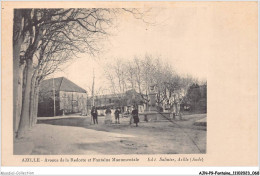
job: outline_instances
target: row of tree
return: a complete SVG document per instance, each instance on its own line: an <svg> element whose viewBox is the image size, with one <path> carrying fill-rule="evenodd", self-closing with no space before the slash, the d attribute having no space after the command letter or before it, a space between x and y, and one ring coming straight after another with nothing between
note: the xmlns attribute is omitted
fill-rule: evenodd
<svg viewBox="0 0 260 176"><path fill-rule="evenodd" d="M85 52L83 53L95 54L99 52L102 46L99 45L99 41L108 35L108 30L111 26L116 15L120 10L130 12L137 14L135 10L131 9L112 9L93 8L89 9L14 9L13 30L13 100L14 132L17 132L17 137L23 136L27 129L34 125L36 121L38 101L39 86L42 80L47 76L55 72L63 64L76 57L78 53Z"/></svg>
<svg viewBox="0 0 260 176"><path fill-rule="evenodd" d="M134 59L126 61L122 59L116 59L114 63L108 64L105 70L106 77L109 83L111 92L120 96L123 93L128 90L134 90L139 93L144 103L149 104L149 98L148 96L152 88L156 93L156 103L159 108L165 105L172 109L174 105L182 99L186 94L190 86L198 81L190 76L182 76L176 73L171 65L166 62L163 62L163 58L158 57L154 57L150 55L146 55L143 57L135 57Z"/></svg>
<svg viewBox="0 0 260 176"><path fill-rule="evenodd" d="M187 110L194 112L203 112L203 113L207 112L207 83L205 82L204 84L200 85L194 83L189 87L186 95L183 99L183 105L189 108Z"/></svg>

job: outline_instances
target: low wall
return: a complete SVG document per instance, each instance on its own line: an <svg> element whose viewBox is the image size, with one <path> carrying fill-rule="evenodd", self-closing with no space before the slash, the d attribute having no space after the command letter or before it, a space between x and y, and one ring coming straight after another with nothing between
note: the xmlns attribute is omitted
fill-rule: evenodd
<svg viewBox="0 0 260 176"><path fill-rule="evenodd" d="M139 117L140 121L158 121L163 120L172 119L171 115L170 114L172 113L166 112L160 112L162 113L154 112L142 112L144 113L139 113Z"/></svg>

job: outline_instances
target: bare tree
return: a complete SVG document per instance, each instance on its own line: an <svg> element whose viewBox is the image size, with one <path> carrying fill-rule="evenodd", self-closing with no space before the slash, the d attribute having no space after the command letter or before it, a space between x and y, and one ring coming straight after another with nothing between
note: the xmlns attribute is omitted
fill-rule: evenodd
<svg viewBox="0 0 260 176"><path fill-rule="evenodd" d="M116 87L120 87L122 80L124 80L126 85L126 91L131 89L137 92L142 99L142 100L147 106L149 102L149 98L148 96L150 92L150 87L153 86L156 91L156 102L158 107L163 107L167 106L172 111L177 108L177 105L179 105L183 97L186 93L188 88L195 80L190 76L184 77L174 72L174 68L168 64L163 62L163 58L158 57L156 58L150 55L145 55L143 58L135 56L132 61L121 62L116 62L115 65L109 66L110 70L106 75L110 83L111 87L114 91L114 93L122 93L122 89L117 89L120 91L116 91ZM120 71L123 67L124 73ZM121 78L124 74L124 79Z"/></svg>
<svg viewBox="0 0 260 176"><path fill-rule="evenodd" d="M101 48L98 44L98 42L108 35L107 31L112 24L115 14L119 11L116 9L111 9L94 8L90 9L14 9L13 49L14 73L14 121L15 123L19 122L18 137L23 135L33 121L30 117L35 116L35 108L37 108L35 97L38 91L38 86L41 80L46 76L52 73L59 68L61 64L68 60L73 56L77 56L77 53L82 52L86 52L93 55L99 52ZM22 53L21 53L23 44L25 46ZM18 85L22 86L22 92ZM14 124L14 131L16 131L15 126ZM20 83L22 79L24 83ZM22 96L22 100L18 99ZM16 111L21 111L20 113Z"/></svg>

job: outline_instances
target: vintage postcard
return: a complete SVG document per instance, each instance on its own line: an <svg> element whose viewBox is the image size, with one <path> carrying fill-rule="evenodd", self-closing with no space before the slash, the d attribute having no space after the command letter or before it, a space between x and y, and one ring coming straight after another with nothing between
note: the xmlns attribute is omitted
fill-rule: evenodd
<svg viewBox="0 0 260 176"><path fill-rule="evenodd" d="M258 166L258 2L32 2L2 2L2 107L1 116L2 128L2 156L1 161L3 166Z"/></svg>

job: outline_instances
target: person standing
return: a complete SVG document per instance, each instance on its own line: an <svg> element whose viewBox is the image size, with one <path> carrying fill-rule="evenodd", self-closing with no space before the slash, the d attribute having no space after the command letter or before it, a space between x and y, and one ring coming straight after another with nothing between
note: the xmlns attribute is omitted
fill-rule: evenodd
<svg viewBox="0 0 260 176"><path fill-rule="evenodd" d="M139 121L138 110L134 105L132 112L132 116L134 120L134 122L136 125L137 128Z"/></svg>
<svg viewBox="0 0 260 176"><path fill-rule="evenodd" d="M105 112L106 116L105 117L105 124L111 124L112 122L111 113L112 113L110 108L108 107Z"/></svg>
<svg viewBox="0 0 260 176"><path fill-rule="evenodd" d="M95 125L96 122L98 124L97 114L98 116L97 110L95 106L93 106L91 112L92 117Z"/></svg>
<svg viewBox="0 0 260 176"><path fill-rule="evenodd" d="M115 115L115 119L116 123L120 124L119 120L119 116L120 112L119 108L117 108L114 113Z"/></svg>

